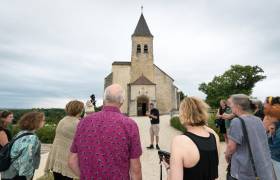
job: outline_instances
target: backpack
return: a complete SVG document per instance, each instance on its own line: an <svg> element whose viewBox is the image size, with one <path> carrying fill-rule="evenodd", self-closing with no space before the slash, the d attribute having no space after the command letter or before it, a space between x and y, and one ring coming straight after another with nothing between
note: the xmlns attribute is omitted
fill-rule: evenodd
<svg viewBox="0 0 280 180"><path fill-rule="evenodd" d="M7 144L3 147L1 148L0 153L0 172L2 172L8 169L9 169L9 168L12 163L10 155L12 147L15 141L19 139L24 136L31 135L35 135L32 133L24 133L18 136L19 137L14 138ZM17 157L18 158L20 155Z"/></svg>

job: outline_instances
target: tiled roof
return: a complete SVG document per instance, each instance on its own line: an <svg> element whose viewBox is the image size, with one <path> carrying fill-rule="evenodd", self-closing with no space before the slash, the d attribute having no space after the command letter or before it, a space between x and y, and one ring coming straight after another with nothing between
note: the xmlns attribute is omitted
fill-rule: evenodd
<svg viewBox="0 0 280 180"><path fill-rule="evenodd" d="M113 65L131 65L131 62L120 61L116 61L111 64Z"/></svg>
<svg viewBox="0 0 280 180"><path fill-rule="evenodd" d="M133 34L131 35L134 36L142 36L153 37L153 36L150 31L147 24L145 19L142 13L140 17L140 18Z"/></svg>
<svg viewBox="0 0 280 180"><path fill-rule="evenodd" d="M138 79L131 83L131 85L155 85L155 83L154 83L147 78L143 75L141 75Z"/></svg>

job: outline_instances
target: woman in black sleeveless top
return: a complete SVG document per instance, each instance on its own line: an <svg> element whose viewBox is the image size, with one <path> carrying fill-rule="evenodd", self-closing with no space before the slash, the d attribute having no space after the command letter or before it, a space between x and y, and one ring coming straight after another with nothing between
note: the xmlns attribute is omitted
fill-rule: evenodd
<svg viewBox="0 0 280 180"><path fill-rule="evenodd" d="M185 135L191 139L197 147L199 152L200 159L196 165L190 168L184 168L184 179L209 180L210 180L214 179L218 177L218 155L216 141L215 135L211 133L209 137L205 137L199 136L190 132L186 132Z"/></svg>
<svg viewBox="0 0 280 180"><path fill-rule="evenodd" d="M2 113L1 111L0 118L0 149L11 140L12 136L11 132L7 129L8 125L8 124L12 123L13 117L13 113L9 111L3 111Z"/></svg>
<svg viewBox="0 0 280 180"><path fill-rule="evenodd" d="M213 180L218 178L218 153L219 139L216 133L211 129L206 126L208 118L208 105L204 102L198 98L192 97L186 97L182 102L180 106L180 120L182 124L186 127L187 131L184 135L176 136L173 140L171 148L171 153L170 166L166 168L171 170L167 171L169 180Z"/></svg>

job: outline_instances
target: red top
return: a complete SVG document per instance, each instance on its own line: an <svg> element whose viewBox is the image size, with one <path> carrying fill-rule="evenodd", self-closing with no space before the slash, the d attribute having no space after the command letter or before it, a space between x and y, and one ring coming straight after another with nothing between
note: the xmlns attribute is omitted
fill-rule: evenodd
<svg viewBox="0 0 280 180"><path fill-rule="evenodd" d="M130 159L135 159L140 157L142 153L138 127L136 123L131 119L123 115L117 107L105 106L101 111L90 115L81 120L79 124L72 144L71 151L73 153L78 153L80 172L81 170L81 180L88 179L109 179L115 180L120 179L129 180Z"/></svg>

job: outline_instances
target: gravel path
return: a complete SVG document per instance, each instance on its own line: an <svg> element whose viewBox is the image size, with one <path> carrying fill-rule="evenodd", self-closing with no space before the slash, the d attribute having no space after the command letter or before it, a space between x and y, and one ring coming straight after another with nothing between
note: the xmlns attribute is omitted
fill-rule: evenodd
<svg viewBox="0 0 280 180"><path fill-rule="evenodd" d="M147 150L145 146L148 146L150 142L149 132L150 122L147 117L132 117L137 123L139 128L141 141L142 145L143 153L141 157L142 168L143 180L160 180L160 168L158 155L156 150ZM170 151L170 147L173 137L180 134L180 132L170 126L169 119L170 121L170 115L165 115L160 117L161 122L160 125L160 140L159 145L162 150ZM225 143L221 143L220 153L219 180L225 180L225 172L226 164L223 153L225 150ZM51 145L42 145L42 160L39 168L35 174L34 179L43 175L43 171L48 153L47 153ZM166 175L165 168L163 168L163 179L166 179Z"/></svg>

